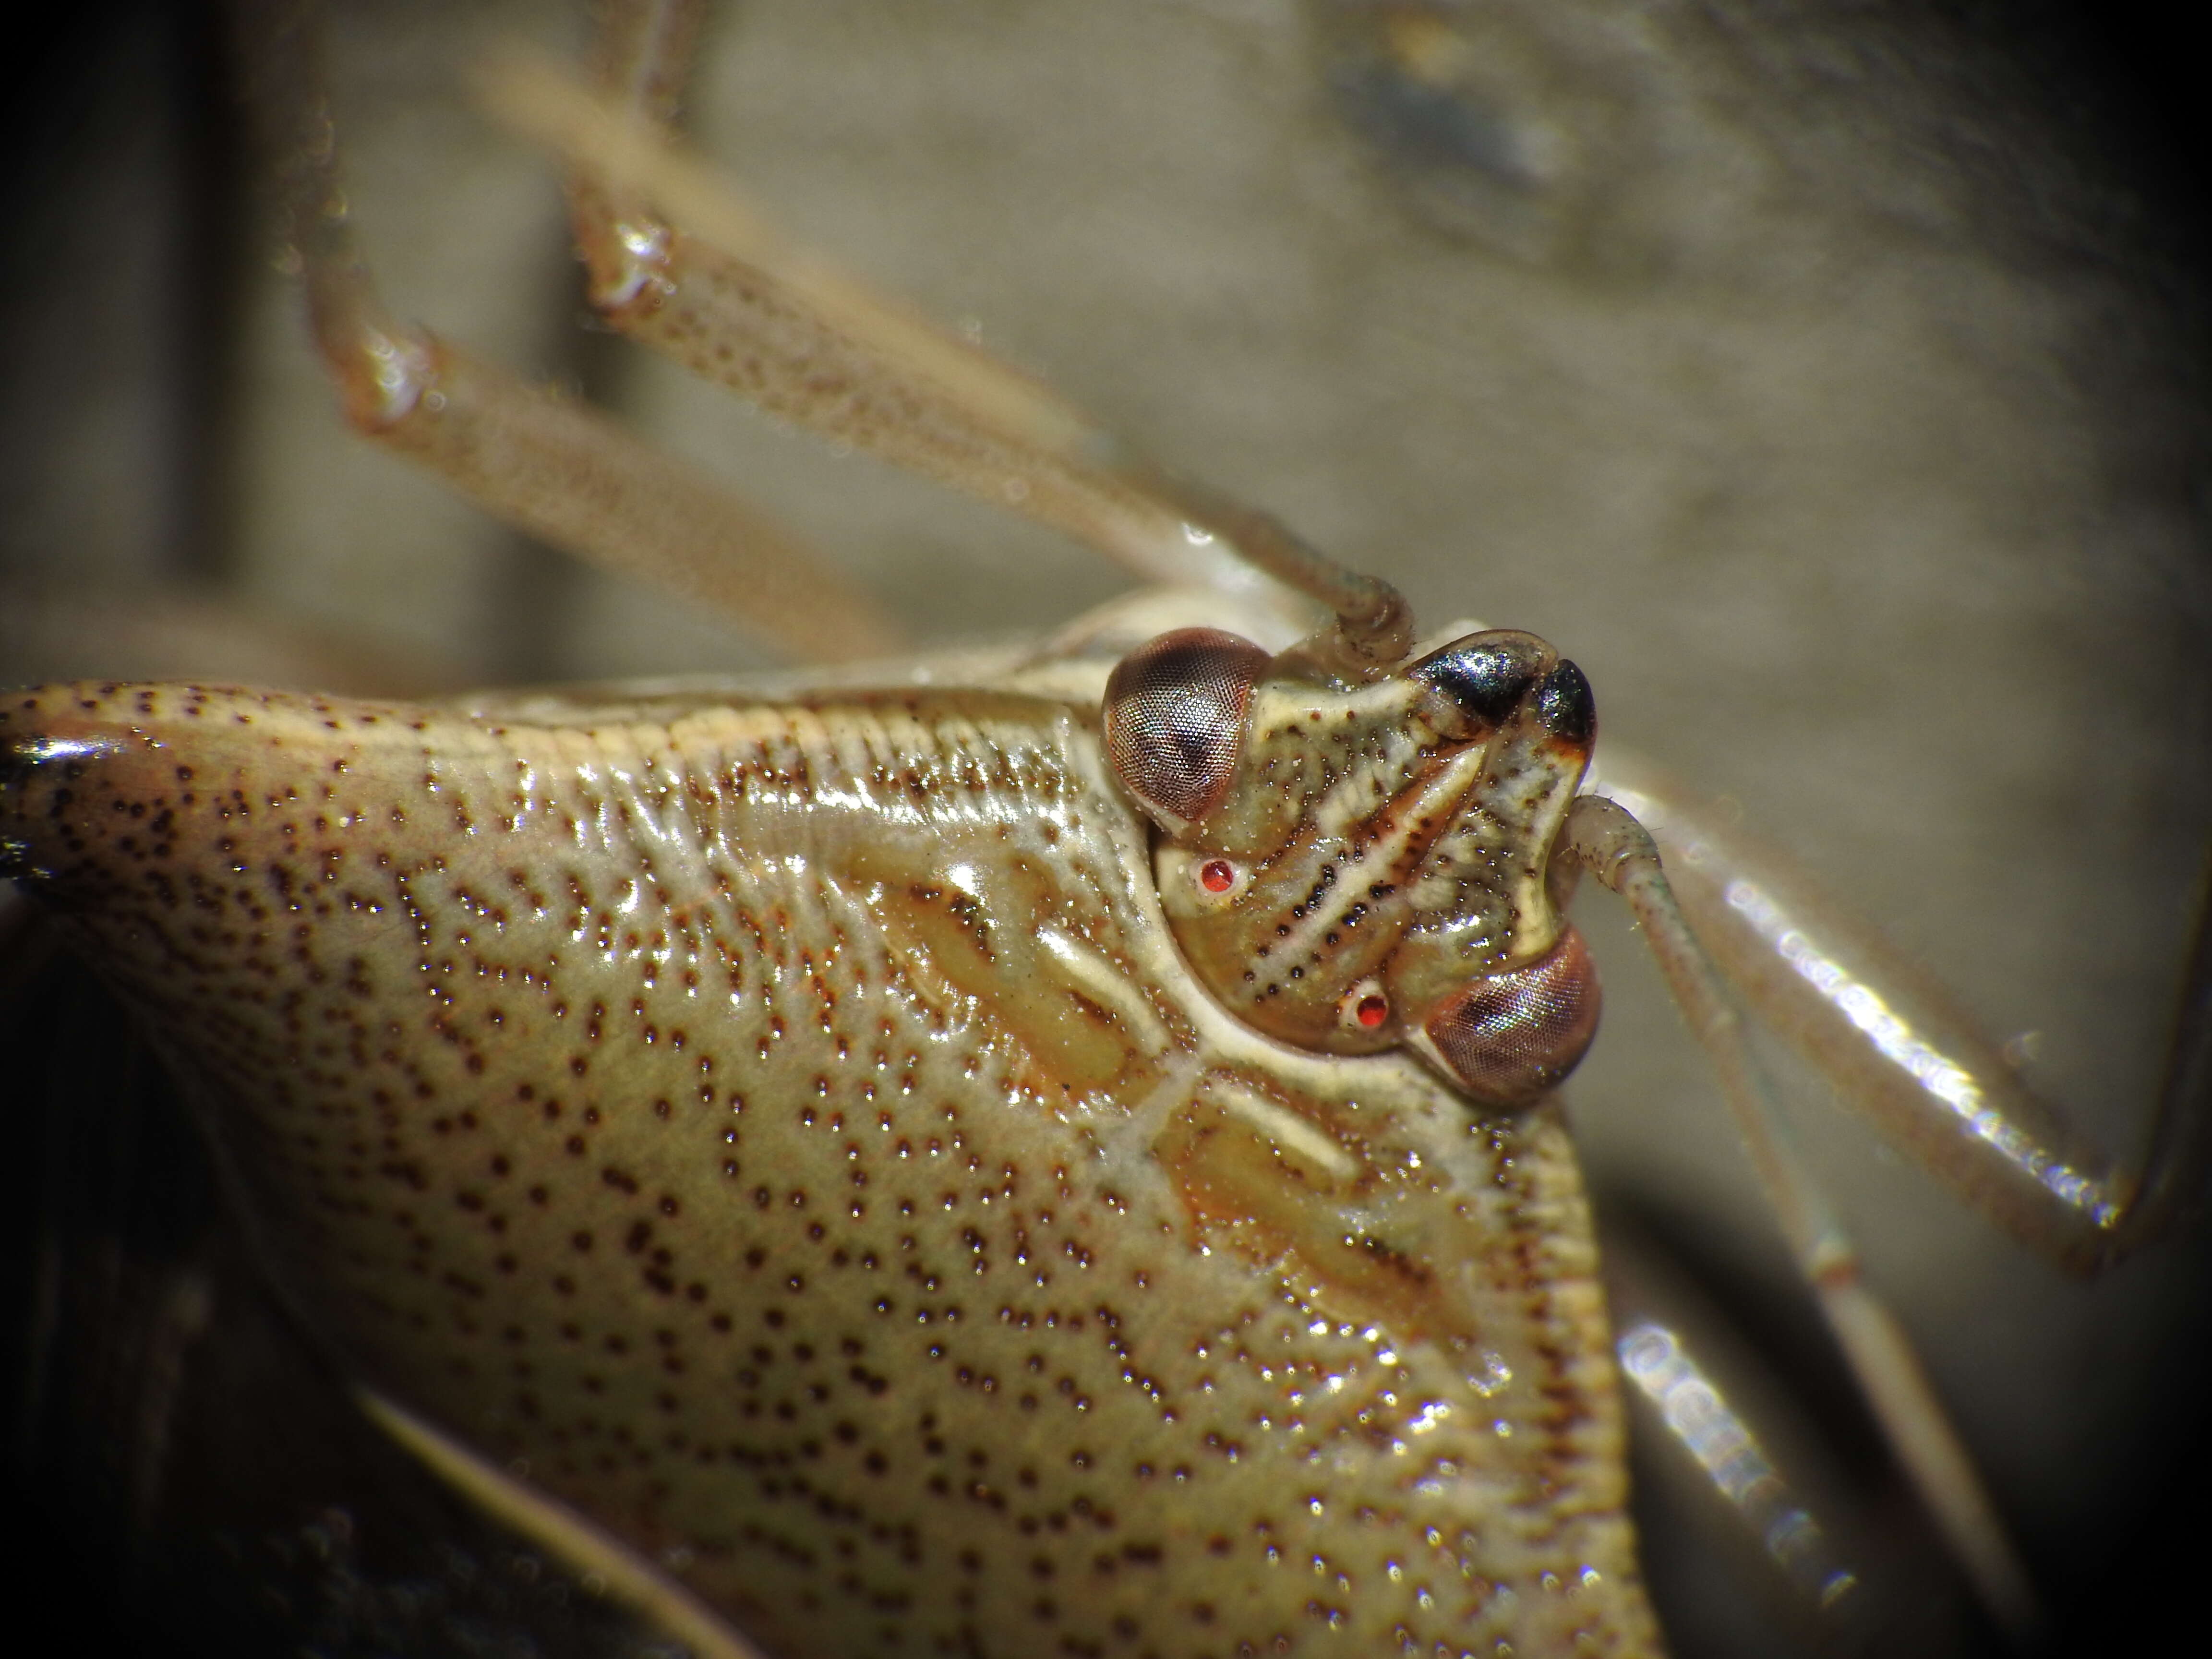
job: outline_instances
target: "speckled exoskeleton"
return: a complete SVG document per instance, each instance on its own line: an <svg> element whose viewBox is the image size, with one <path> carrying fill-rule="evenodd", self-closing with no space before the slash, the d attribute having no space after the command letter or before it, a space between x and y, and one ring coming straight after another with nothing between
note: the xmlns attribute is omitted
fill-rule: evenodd
<svg viewBox="0 0 2212 1659"><path fill-rule="evenodd" d="M915 954L936 964L949 988L942 988L941 998L969 998L979 1009L988 1002L986 994L994 994L1003 1013L1002 1019L1009 1023L1009 1030L1016 1034L1006 1039L1026 1053L1053 1053L1060 1075L1073 1086L1085 1083L1091 1088L1101 1088L1119 1074L1113 1058L1113 1048L1119 1037L1110 1040L1102 1040L1097 1031L1089 1028L1083 1022L1103 1020L1103 1025L1124 1034L1144 1027L1144 1003L1139 999L1123 1006L1114 1006L1112 994L1106 987L1128 980L1128 973L1102 973L1093 959L1087 965L1083 949L1088 937L1079 927L1060 927L1059 930L1036 921L1036 916L1042 911L1037 911L1038 894L1050 885L1036 874L1042 866L1039 864L1027 877L1018 872L1007 875L1004 869L988 869L981 874L971 868L971 883L985 891L964 891L949 878L949 869L961 863L973 863L973 860L954 860L941 851L937 854L905 854L905 863L898 863L901 856L890 844L879 849L865 849L855 856L859 861L850 869L838 869L827 874L823 870L823 860L827 860L827 854L818 854L814 869L814 880L824 880L837 890L851 890L854 884L865 890L863 897L869 905L890 905L887 914L898 910L892 921L878 923L890 930L890 936L898 936L901 929L907 929L916 940L922 940L922 944L911 947ZM1165 1170L1172 1178L1182 1182L1179 1212L1186 1229L1186 1237L1195 1237L1189 1230L1202 1222L1210 1225L1223 1225L1232 1230L1243 1242L1246 1264L1254 1259L1264 1259L1273 1249L1289 1250L1291 1246L1279 1241L1270 1231L1270 1224L1290 1231L1285 1237L1297 1237L1297 1217L1282 1217L1271 1223L1267 1212L1267 1204L1281 1196L1273 1186L1266 1186L1252 1178L1252 1172L1237 1168L1214 1175L1207 1175L1207 1167L1197 1152L1176 1152L1176 1141L1162 1141L1158 1139L1170 1124L1188 1124L1194 1114L1203 1115L1206 1102L1213 1102L1224 1115L1224 1121L1232 1127L1232 1130L1267 1144L1267 1156L1272 1159L1286 1159L1282 1170L1297 1170L1298 1179L1283 1176L1288 1185L1282 1189L1297 1192L1308 1186L1318 1191L1323 1177L1311 1170L1298 1170L1297 1158L1301 1148L1307 1156L1322 1161L1316 1167L1324 1176L1328 1170L1328 1149L1319 1141L1306 1141L1301 1139L1301 1126L1293 1120L1299 1116L1295 1112L1285 1118L1279 1115L1267 1115L1267 1097L1263 1091L1259 1091L1259 1097L1255 1099L1240 1099L1231 1095L1214 1103L1214 1095L1208 1093L1203 1100L1195 1093L1190 1098L1176 1106L1176 1110L1170 1110L1164 1097L1152 1102L1161 1115L1155 1125L1155 1119L1146 1119L1148 1139L1140 1142L1149 1150L1143 1158L1133 1154L1127 1146L1121 1146L1121 1164L1136 1164L1143 1170L1151 1170L1155 1176L1155 1187L1159 1180L1159 1170ZM1187 909L1206 902L1206 885L1202 883L1212 853L1234 859L1235 848L1228 848L1228 842L1194 842L1194 852L1188 853L1185 863L1175 866L1170 854L1176 849L1175 833L1182 826L1163 822L1155 813L1151 830L1144 830L1144 819L1128 816L1125 822L1131 825L1137 825L1137 830L1128 830L1128 834L1152 834L1161 838L1161 850L1150 875L1159 884L1159 895L1173 927L1181 927L1193 920L1188 914L1175 914L1177 905L1183 905ZM1235 1025L1227 1027L1243 1033L1249 1026L1273 1042L1267 1052L1279 1056L1286 1046L1297 1051L1339 1052L1358 1048L1368 1044L1380 1044L1383 1038L1375 1035L1376 1030L1360 1023L1360 1008L1367 999L1367 991L1362 991L1340 1010L1334 1004L1328 1011L1337 1020L1340 1036L1316 1037L1311 1021L1299 1029L1291 1029L1289 1022L1278 1022L1274 1024L1268 1024L1265 1018L1244 1018L1242 1014ZM1103 673L1121 648L1137 644L1137 637L1121 637L1117 635L1097 633L1091 642L1079 650L1073 650L1070 657L1079 657L1088 665L1084 670L1094 681L1082 695L1073 695L1066 687L1066 680L1045 689L1075 711L1067 717L1079 728L1091 728L1097 720L1097 708L1103 686ZM933 888L933 898L915 898L911 896L901 904L884 897L896 886L892 879L867 874L867 860L871 856L879 856L893 869L902 869L907 874L914 874L914 869L909 869L909 865L927 865L927 869L922 869L925 883ZM1187 941L1183 951L1200 985L1203 984L1207 1000L1201 1006L1218 1005L1234 1007L1234 997L1237 994L1237 985L1222 982L1218 969L1206 968L1206 948L1191 946ZM1534 963L1542 957L1553 941L1546 931L1552 923L1544 920L1544 909L1537 906L1537 921L1534 921L1531 939L1518 953L1506 953L1484 963L1484 967L1511 967L1521 963ZM1387 995L1385 1014L1386 1035L1395 1045L1401 1035L1410 1038L1418 1049L1419 1037L1429 1037L1433 1047L1433 1039L1426 1020L1406 1020L1401 1010L1395 1006L1395 999ZM575 931L578 915L584 915L584 911L591 911L591 906L574 894L568 894L564 901L556 894L546 894L546 918L539 918L549 925L557 915L568 924L568 931ZM1415 1060L1411 1060L1407 1075L1425 1080L1424 1084L1433 1084L1438 1077L1446 1079L1448 1089L1455 1075L1439 1053L1423 1053ZM545 714L541 707L519 713L510 709L504 712L492 703L483 703L483 718L489 721L505 721L509 733L528 729L532 720ZM636 1260L617 1265L643 1273L650 1263L650 1253L654 1249L671 1249L671 1255L677 1255L677 1246L667 1240L675 1236L675 1221L665 1216L659 1224L664 1230L664 1237L641 1250L646 1258L646 1263L638 1263ZM1038 991L1046 1006L1046 1014L1031 1010L1025 1012L1026 1004L1021 995L1006 995L1006 983L1030 991ZM491 923L493 918L488 914L481 916L471 925L460 925L453 938L466 933L471 939L471 949L477 947L477 934ZM1145 801L1140 791L1133 799L1123 794L1115 794L1109 784L1105 792L1112 799L1116 799L1124 812ZM1520 1121L1520 1115L1516 1113L1491 1113L1488 1117L1484 1117L1484 1113L1475 1113L1475 1121ZM998 748L1005 748L1006 754L1025 754L1021 744L1008 738L1002 744L994 738L994 752L998 752ZM1190 1041L1190 1033L1172 1028L1172 1021L1160 1027L1179 1045ZM702 1038L684 1028L692 1048L685 1059L694 1064L699 1058L699 1045ZM606 998L599 998L614 1012L602 1015L602 1036L605 1023L615 1018L623 1005L617 1000L610 1003ZM617 931L608 934L608 947L619 955L623 948L623 936ZM772 940L764 940L758 945L762 960L775 960ZM623 896L616 894L602 900L599 908L615 912ZM1213 1146L1223 1139L1227 1130L1198 1138L1200 1146ZM1054 1013L1051 999L1063 994L1076 999ZM1144 874L1141 860L1133 863L1126 857L1121 862L1125 875L1131 872ZM1365 1294L1381 1294L1375 1287L1383 1279L1379 1269L1376 1271L1376 1282L1363 1281ZM610 1194L619 1191L619 1186L607 1186L604 1182L604 1171L596 1166L590 1171L602 1182L603 1190ZM501 927L521 927L526 924L517 920L520 911L508 911ZM1538 854L1547 854L1551 845L1547 833L1537 837L1535 847ZM471 898L485 905L495 905L498 901L471 889ZM1160 873L1170 869L1179 869L1184 878L1181 885L1172 884L1172 878ZM1086 787L1096 787L1104 775L1093 768L1093 775L1086 777ZM1031 920L1018 927L1011 927L1006 919L1009 915L1024 915ZM257 717L257 720L266 729L270 718L283 724L283 717L273 711L268 717ZM484 1440L484 1444L494 1449L505 1449L498 1441L498 1437L494 1433ZM1033 932L1033 937L1018 941L1008 935L1025 929ZM1270 648L1290 644L1288 637L1277 637L1267 642ZM1218 1210L1207 1210L1207 1194L1218 1194ZM1036 695L1037 685L1024 690L1017 688L1008 695ZM1561 1285L1573 1285L1575 1276L1572 1272L1566 1272L1566 1275L1558 1282ZM696 1364L696 1357L688 1348L680 1358L691 1364ZM533 1467L542 1473L547 1467L545 1458L533 1458ZM1005 883L1015 883L1015 896L1011 899L1005 890ZM1502 1357L1502 1370L1513 1372L1513 1364L1504 1362L1504 1352L1498 1348ZM764 779L773 779L780 775L771 768L760 774ZM1070 1606L1075 1606L1075 1599L1071 1593L1061 1593L1061 1598ZM565 1232L561 1237L567 1241L564 1247L573 1250L573 1236ZM1221 622L1221 617L1192 617L1192 622ZM673 1191L664 1194L648 1194L655 1204L659 1197L678 1197ZM580 1111L580 1104L575 1102L564 1102L564 1109ZM1565 1239L1573 1239L1573 1228L1567 1228L1559 1236ZM1387 1159L1383 1159L1364 1168L1387 1168ZM902 729L908 739L913 738L916 729L910 726ZM1360 1585L1365 1589L1371 1583L1371 1575L1360 1578ZM784 695L776 699L780 706L787 706L791 697ZM520 1013L502 1008L502 1015L520 1019ZM1531 1124L1540 1124L1544 1120L1540 1112L1537 1116L1525 1121ZM653 714L652 719L659 719L669 713L665 708ZM1128 1196L1115 1187L1115 1196L1128 1200ZM634 895L630 896L630 902L649 902L645 899ZM1240 872L1232 868L1229 877L1233 884ZM688 1294L688 1283L703 1283L703 1281L687 1281L678 1294ZM1051 1593L1037 1593L1036 1599L1053 1599ZM1182 818L1184 814L1178 814L1170 808L1167 815L1172 818ZM969 1444L962 1451L975 1451L986 1448ZM801 754L801 759L807 759L807 753L802 744L795 752ZM1491 1376L1491 1370L1470 1371L1474 1376ZM1030 664L1030 672L1044 672L1040 665ZM1337 1125L1331 1132L1343 1138L1343 1128ZM1538 884L1541 884L1542 869L1534 869ZM1018 672L1001 664L999 672ZM886 692L892 696L906 696L912 692ZM747 738L756 744L768 744L768 738ZM1064 898L1052 902L1079 902L1075 898ZM451 1416L434 1412L434 1416L442 1416L442 1420L454 1420ZM58 754L55 758L66 764L67 754ZM792 1186L801 1188L806 1185L794 1177ZM997 1261L1000 1267L1005 1267L1005 1251ZM599 1332L603 1348L605 1338L614 1332ZM1377 980L1390 980L1387 973L1378 973ZM1525 1367L1516 1374L1523 1378L1529 1375ZM562 902L572 908L568 911L559 911ZM745 1195L749 1202L753 1188L745 1188ZM1380 1157L1377 1152L1363 1152L1363 1157ZM1085 994L1080 988L1091 983L1091 991ZM471 819L471 830L477 825L478 814ZM629 1224L623 1224L623 1237L629 1237ZM1233 1255L1232 1249L1224 1249L1224 1260ZM1464 1088L1455 1088L1453 1093L1464 1096ZM1370 1234L1377 1242L1383 1238L1382 1233ZM811 1074L807 1079L800 1079L807 1086L811 1086ZM1322 1599L1322 1609L1333 1605L1326 1599ZM307 717L310 726L321 717ZM757 1055L754 1055L754 1064L765 1064ZM489 1221L482 1221L487 1231L487 1243L489 1243ZM727 1057L721 1057L721 1064L733 1064ZM1048 823L1052 817L1045 814L1040 820ZM1491 734L1484 734L1483 744L1489 744ZM861 1334L853 1340L867 1340L867 1337ZM506 1364L514 1364L514 1356L508 1356ZM805 766L808 773L814 769L811 762ZM948 1354L951 1354L951 1345L943 1345ZM782 1363L792 1363L790 1357L785 1354ZM1432 734L1421 741L1437 741ZM914 1197L908 1194L903 1201L914 1201ZM737 1093L757 1093L757 1091L737 1091ZM784 1053L796 1053L796 1048L785 1048ZM789 1040L794 1045L799 1039L795 1036ZM1188 938L1188 933L1176 933L1176 938ZM396 1389L396 1394L407 1394L407 1389ZM426 848L424 856L436 856ZM785 856L803 856L803 854L785 854ZM509 1401L502 1409L514 1409ZM1416 741L1413 747L1420 750L1420 741ZM1342 988L1351 992L1355 983ZM864 738L853 739L866 745ZM706 1573L706 1568L694 1568L701 1573ZM994 1370L993 1377L1005 1382ZM891 1376L889 1371L880 1371L880 1376ZM1583 1595L1595 1595L1595 1590L1587 1590ZM1462 1078L1458 1078L1458 1085L1468 1081ZM404 811L408 809L404 803L399 803ZM642 1016L632 1014L633 1022ZM1040 991L1041 987L1052 987L1047 991ZM1589 1328L1583 1335L1589 1341ZM890 836L878 836L884 841L890 841ZM423 1064L410 1060L406 1064ZM1270 1175L1274 1175L1274 1166L1270 1166ZM1411 1314L1402 1314L1402 1318L1411 1318ZM1073 991L1067 991L1071 985L1079 988ZM599 801L606 801L606 796L599 796ZM938 858L938 863L931 863L931 858ZM499 1272L494 1265L489 1272ZM1604 1582L1604 1575L1599 1575L1599 1582ZM465 1055L461 1056L459 1064L465 1064ZM1158 801L1152 801L1152 805L1162 805ZM947 1157L947 1152L940 1152L940 1157ZM544 1265L544 1260L540 1255L540 1265ZM678 1358L672 1354L663 1358ZM1398 692L1401 700L1406 692ZM1105 650L1109 643L1114 650ZM161 708L168 708L168 703L161 703ZM420 957L420 938L418 938L418 953ZM783 984L783 980L776 980L776 984ZM1190 984L1183 984L1183 988L1190 988ZM1343 998L1336 998L1336 1002L1343 1002ZM398 1176L387 1176L387 1179L398 1179ZM832 1446L830 1455L836 1455ZM884 894L875 891L879 886ZM1047 1013L1051 1013L1054 1018L1045 1018ZM633 760L641 763L633 753ZM420 811L416 811L415 817L420 817ZM1109 1354L1113 1354L1113 1349L1108 1348ZM972 1364L969 1370L976 1371ZM692 714L686 714L686 719L692 719ZM801 953L805 953L805 947L801 947ZM1327 998L1322 998L1322 1002L1330 1002ZM457 1203L459 1194L453 1194ZM1495 1316L1491 1316L1491 1322L1495 1322ZM1605 1415L1599 1410L1599 1419ZM1114 1096L1121 1100L1121 1094ZM1164 1145L1169 1151L1161 1151ZM585 814L574 814L580 818ZM934 840L930 845L939 845ZM850 1033L840 1033L848 1037ZM1276 1106L1281 1106L1281 1102L1276 1102ZM915 1152L915 1157L921 1157L921 1152ZM639 1199L639 1203L644 1203L644 1199ZM1032 1613L1024 1617L1034 1617ZM1104 1013L1092 1013L1102 1010ZM1097 1134L1097 1130L1093 1129L1093 1134ZM425 768L426 775L430 768ZM679 1202L679 1210L684 1209ZM981 1482L988 1487L989 1482ZM862 1452L853 1455L863 1455Z"/></svg>

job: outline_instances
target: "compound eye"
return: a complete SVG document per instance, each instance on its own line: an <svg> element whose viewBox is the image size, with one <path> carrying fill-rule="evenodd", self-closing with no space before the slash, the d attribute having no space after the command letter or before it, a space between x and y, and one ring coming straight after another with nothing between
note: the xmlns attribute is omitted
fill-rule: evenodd
<svg viewBox="0 0 2212 1659"><path fill-rule="evenodd" d="M1586 1052L1597 1028L1601 999L1595 969L1577 933L1569 927L1551 954L1526 968L1480 979L1448 997L1430 1014L1424 1030L1449 1069L1476 1099L1492 1106L1526 1104L1562 1082Z"/></svg>
<svg viewBox="0 0 2212 1659"><path fill-rule="evenodd" d="M1247 726L1246 713L1251 690L1269 658L1261 647L1234 635L1212 629L1185 629L1166 633L1138 647L1116 665L1108 683L1103 708L1107 754L1116 774L1148 811L1174 829L1200 820L1219 804L1228 788Z"/></svg>

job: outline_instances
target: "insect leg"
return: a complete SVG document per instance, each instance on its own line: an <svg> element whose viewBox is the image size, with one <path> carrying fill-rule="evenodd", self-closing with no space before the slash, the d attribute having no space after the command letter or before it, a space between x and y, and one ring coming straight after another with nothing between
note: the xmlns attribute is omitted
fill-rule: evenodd
<svg viewBox="0 0 2212 1659"><path fill-rule="evenodd" d="M1600 1249L1607 1304L1632 1422L1633 1479L1643 1513L1664 1512L1669 1522L1640 1526L1640 1543L1669 1633L1686 1651L1700 1651L1697 1625L1711 1613L1702 1595L1672 1599L1674 1575L1660 1564L1670 1557L1695 1559L1700 1571L1726 1565L1727 1580L1808 1651L1870 1650L1876 1632L1923 1652L1942 1650L1920 1635L1960 1611L1933 1580L1945 1569L1924 1528L1865 1525L1867 1498L1883 1476L1846 1466L1756 1346L1701 1289L1695 1276L1628 1207L1601 1218Z"/></svg>
<svg viewBox="0 0 2212 1659"><path fill-rule="evenodd" d="M1329 560L1272 518L1164 472L1042 385L846 277L781 233L734 189L660 137L691 34L683 11L645 3L609 9L600 58L602 80L621 96L596 98L547 66L516 59L486 76L486 94L503 122L562 154L579 179L571 193L592 299L611 325L787 421L1060 530L1152 580L1243 591L1271 579L1334 611L1339 623L1320 653L1324 668L1357 679L1402 656L1413 640L1410 612L1394 588Z"/></svg>
<svg viewBox="0 0 2212 1659"><path fill-rule="evenodd" d="M2212 1153L2212 938L2203 908L2141 1174L2115 1167L2033 1091L1948 998L1873 931L1818 893L1790 859L1731 829L1656 777L1608 765L1608 783L1664 847L1682 910L1727 977L1771 1028L1796 1047L1885 1137L2021 1241L2074 1272L2100 1272L2165 1235L2202 1195Z"/></svg>
<svg viewBox="0 0 2212 1659"><path fill-rule="evenodd" d="M269 16L249 6L239 18L252 103L279 159L280 192L307 292L314 341L337 384L349 421L367 437L424 465L503 520L604 567L641 576L711 604L799 654L840 660L880 654L896 644L899 634L860 589L842 582L709 480L655 453L600 416L392 319L382 305L351 232L319 64L313 9L288 8Z"/></svg>
<svg viewBox="0 0 2212 1659"><path fill-rule="evenodd" d="M1724 1097L1792 1253L1890 1445L1991 1613L2026 1643L2041 1624L2036 1600L1983 1484L1901 1327L1887 1305L1864 1281L1856 1249L1802 1160L1715 967L1682 915L1650 832L1620 806L1601 796L1578 798L1566 823L1560 852L1630 904L1681 1012L1719 1075Z"/></svg>
<svg viewBox="0 0 2212 1659"><path fill-rule="evenodd" d="M353 1391L362 1413L419 1462L496 1521L533 1541L582 1579L599 1581L610 1600L634 1612L658 1634L675 1638L696 1659L764 1659L761 1651L688 1590L589 1520L481 1455L471 1447L373 1389L362 1385Z"/></svg>

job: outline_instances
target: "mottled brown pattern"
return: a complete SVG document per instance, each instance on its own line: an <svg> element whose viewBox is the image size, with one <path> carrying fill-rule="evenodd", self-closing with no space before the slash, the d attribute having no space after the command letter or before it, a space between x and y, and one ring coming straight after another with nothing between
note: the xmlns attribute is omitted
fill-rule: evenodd
<svg viewBox="0 0 2212 1659"><path fill-rule="evenodd" d="M1 715L0 854L137 1001L200 1091L280 1285L370 1380L650 1552L776 1654L1644 1653L1657 1647L1622 1508L1621 1431L1579 1178L1554 1111L1485 1123L1410 1060L1305 1057L1237 1026L1195 991L1164 933L1139 823L1106 782L1090 717L1048 700L980 692L884 694L810 707L676 705L586 712L562 726L245 691L98 684L11 694Z"/></svg>

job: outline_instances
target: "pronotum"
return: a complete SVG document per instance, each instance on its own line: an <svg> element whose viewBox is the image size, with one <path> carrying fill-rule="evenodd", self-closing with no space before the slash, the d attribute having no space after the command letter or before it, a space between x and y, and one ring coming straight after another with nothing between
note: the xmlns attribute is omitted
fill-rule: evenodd
<svg viewBox="0 0 2212 1659"><path fill-rule="evenodd" d="M2153 442L2076 371L2080 318L2112 291L2016 254L2006 264L1960 228L1967 186L1843 136L1843 106L1719 118L1729 76L1785 76L1791 62L1749 64L1732 20L1648 19L1631 40L1508 18L1485 50L1550 66L1553 104L1516 111L1537 137L1571 136L1541 194L1564 229L1442 186L1402 152L1362 150L1319 87L1334 50L1304 22L1157 15L1081 22L1050 11L958 18L908 48L831 14L815 60L765 16L728 30L726 82L699 99L708 136L815 234L946 316L978 318L1148 440L1405 581L1432 617L1470 606L1565 640L1596 678L1611 735L1626 734L1746 803L1876 915L1911 917L1907 937L2005 1028L2040 1029L2061 1094L2113 1109L2112 1146L2147 1092L2166 958L2108 914L2125 893L2174 934L2188 813L2127 779L2159 775L2158 716L2112 711L2170 705L2184 608L2143 603L2107 574L2112 523L2144 524L2154 577L2185 579L2170 540L2186 532L2156 484L2104 482ZM2036 1314L2066 1293L1933 1204L1921 1239L1887 1223L1868 1243L1968 1346L2099 1342L2002 1314L2005 1280ZM1624 1081L1613 1152L1680 1207L1724 1209L1725 1149L1657 1129L1648 1085ZM526 362L533 348L466 321L451 282L405 269L424 235L374 239L371 242L403 307ZM2011 641L2057 610L2079 641L2145 640L2093 700ZM882 507L883 540L968 550L1030 544L914 490ZM289 526L257 503L237 539L276 592L314 586L293 554L348 538ZM2089 935L2089 891L2100 925L2081 948L2128 958L2142 975L2094 1042L2078 983L2118 973L2022 943ZM2009 732L2035 733L2034 763L2056 765L1969 819L1954 802L1995 790L1981 770L1936 775ZM1674 166L1765 164L1757 206L1684 213L1696 191L1652 159L1651 131ZM978 110L1018 127L1023 86L1060 116L1054 144L979 143ZM2083 1409L2068 1362L2028 1346L1996 1359L2009 1376L2053 1376L2051 1416ZM380 138L407 138L400 118L353 136L367 216ZM825 514L860 515L853 463L823 463ZM427 635L469 607L400 582ZM320 463L271 453L292 416L268 416L258 464L314 477ZM1924 223L1896 205L1905 181L1954 191ZM1814 247L1837 264L1808 289L1790 287L1792 251ZM984 258L960 216L996 199L1003 218ZM418 487L366 469L362 491L382 506ZM2083 617L2068 586L2094 581L2113 611ZM1608 1051L1662 1045L1666 1025L1623 1039L1618 1005ZM1116 144L1071 126L1121 117L1137 132ZM845 552L866 549L869 532L832 523L823 538ZM371 47L339 20L339 74ZM2138 817L2079 811L2082 799L2139 801ZM293 350L279 296L263 349ZM928 173L961 178L951 201L917 193ZM850 177L832 177L824 134L845 143ZM1222 199L1249 204L1255 223L1223 225ZM692 426L674 442L737 451ZM1110 46L1152 66L1121 80ZM1947 323L1961 314L1983 331L1962 344ZM519 192L539 163L507 156ZM1604 1119L1583 1139L1602 1170ZM956 624L990 622L967 595ZM1155 341L1151 368L1116 362ZM529 672L586 672L583 655ZM1689 1064L1685 1109L1706 1107ZM1694 677L1677 713L1663 690ZM1994 1386L2020 1413L2018 1380Z"/></svg>

